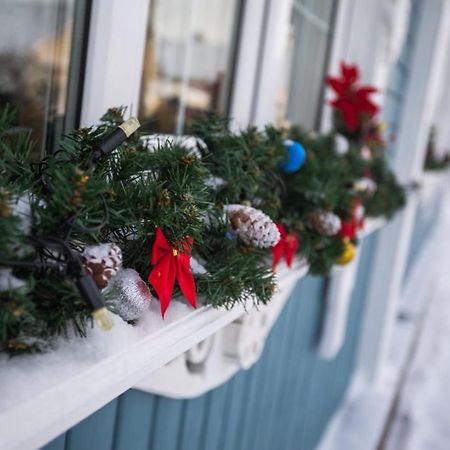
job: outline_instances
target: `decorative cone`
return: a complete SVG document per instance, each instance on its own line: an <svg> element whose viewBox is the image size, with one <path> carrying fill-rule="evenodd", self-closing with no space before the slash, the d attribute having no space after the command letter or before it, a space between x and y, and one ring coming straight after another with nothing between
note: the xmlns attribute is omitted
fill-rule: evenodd
<svg viewBox="0 0 450 450"><path fill-rule="evenodd" d="M334 213L318 209L310 213L308 218L311 225L319 234L330 236L334 236L340 231L341 227L341 219Z"/></svg>
<svg viewBox="0 0 450 450"><path fill-rule="evenodd" d="M245 244L263 248L271 247L277 244L280 239L280 234L276 225L270 218L260 210L248 206L238 205L227 205L225 208L232 227L238 238L242 240Z"/></svg>
<svg viewBox="0 0 450 450"><path fill-rule="evenodd" d="M98 288L102 289L107 286L109 281L122 267L122 253L120 248L114 243L106 243L98 245L86 247L82 255L82 259L83 265L86 271L93 279Z"/></svg>

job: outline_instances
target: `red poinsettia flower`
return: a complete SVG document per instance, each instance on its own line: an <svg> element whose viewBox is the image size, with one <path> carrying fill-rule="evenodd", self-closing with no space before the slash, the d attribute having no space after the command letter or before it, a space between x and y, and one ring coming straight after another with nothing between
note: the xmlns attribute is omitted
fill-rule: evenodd
<svg viewBox="0 0 450 450"><path fill-rule="evenodd" d="M342 62L341 65L341 73L340 77L326 77L326 83L336 92L336 98L329 103L341 113L345 124L351 132L355 131L360 125L361 116L367 115L370 118L376 115L379 109L377 105L370 99L370 95L378 90L371 86L360 86L358 83L360 75L356 65L348 65Z"/></svg>

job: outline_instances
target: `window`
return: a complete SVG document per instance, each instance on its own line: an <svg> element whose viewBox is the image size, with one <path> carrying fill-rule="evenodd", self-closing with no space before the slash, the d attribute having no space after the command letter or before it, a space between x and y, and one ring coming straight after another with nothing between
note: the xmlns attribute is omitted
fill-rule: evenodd
<svg viewBox="0 0 450 450"><path fill-rule="evenodd" d="M408 30L398 59L390 70L389 78L386 93L385 104L383 114L383 120L388 125L385 133L388 146L387 153L392 160L397 150L395 143L397 136L401 132L400 127L400 122L402 117L406 94L406 92L411 74L411 65L417 38L419 22L421 16L420 9L422 3L416 0L411 0L410 2Z"/></svg>
<svg viewBox="0 0 450 450"><path fill-rule="evenodd" d="M227 113L232 77L239 8L239 0L152 0L150 6L141 91L139 117L145 128L152 131L181 134L192 117L201 112L212 110L223 113Z"/></svg>
<svg viewBox="0 0 450 450"><path fill-rule="evenodd" d="M337 4L337 0L294 0L291 15L291 28L287 48L287 64L285 70L285 79L280 88L277 97L277 107L276 122L280 123L286 120L291 123L300 125L310 130L317 128L321 111L327 55L335 9Z"/></svg>
<svg viewBox="0 0 450 450"><path fill-rule="evenodd" d="M63 0L0 0L0 95L0 106L9 103L17 109L17 125L31 130L36 156L43 151L52 151L61 134L70 130L77 125L79 108L81 97L81 72L83 65L79 61L84 54L88 12L88 1Z"/></svg>

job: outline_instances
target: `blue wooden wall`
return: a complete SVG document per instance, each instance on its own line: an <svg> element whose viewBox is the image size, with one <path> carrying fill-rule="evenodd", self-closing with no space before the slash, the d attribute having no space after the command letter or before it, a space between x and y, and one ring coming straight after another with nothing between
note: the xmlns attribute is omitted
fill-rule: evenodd
<svg viewBox="0 0 450 450"><path fill-rule="evenodd" d="M109 449L124 450L263 450L284 449L309 450L315 447L329 420L345 395L353 371L373 250L376 240L376 234L364 239L358 276L351 304L345 346L333 361L325 361L318 358L316 347L323 310L326 281L320 278L308 277L299 282L269 337L260 361L250 370L239 373L228 383L209 393L193 400L174 400L133 390L128 391L48 445L45 450L105 450Z"/></svg>
<svg viewBox="0 0 450 450"><path fill-rule="evenodd" d="M424 202L419 202L416 212L413 231L407 260L407 264L404 276L403 283L405 284L410 274L415 263L420 255L425 243L432 232L434 226L438 220L439 212L440 214L441 202L440 204L441 196L437 195L426 203Z"/></svg>

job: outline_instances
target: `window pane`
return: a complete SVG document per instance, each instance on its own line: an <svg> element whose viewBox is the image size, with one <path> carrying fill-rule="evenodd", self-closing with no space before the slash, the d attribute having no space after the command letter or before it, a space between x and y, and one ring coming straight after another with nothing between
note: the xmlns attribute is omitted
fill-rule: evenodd
<svg viewBox="0 0 450 450"><path fill-rule="evenodd" d="M151 0L141 93L139 117L147 130L170 133L182 133L192 117L201 112L212 110L226 114L230 90L232 71L232 58L234 53L237 17L239 9L239 0Z"/></svg>
<svg viewBox="0 0 450 450"><path fill-rule="evenodd" d="M287 50L285 74L285 79L278 92L278 108L276 121L281 124L286 120L292 124L301 125L310 130L315 129L319 113L322 107L322 96L327 54L334 6L337 0L294 0L291 18L291 28Z"/></svg>
<svg viewBox="0 0 450 450"><path fill-rule="evenodd" d="M31 129L37 155L44 150L52 151L56 141L61 134L76 125L76 113L73 109L68 112L68 97L73 98L74 105L79 104L80 94L79 72L80 65L76 60L83 56L80 48L84 43L85 37L79 42L81 38L79 31L75 34L77 42L73 42L75 17L78 17L82 24L82 28L86 26L86 2L71 0L0 0L0 106L10 103L17 108L18 116L17 125ZM70 125L65 119L70 112Z"/></svg>

